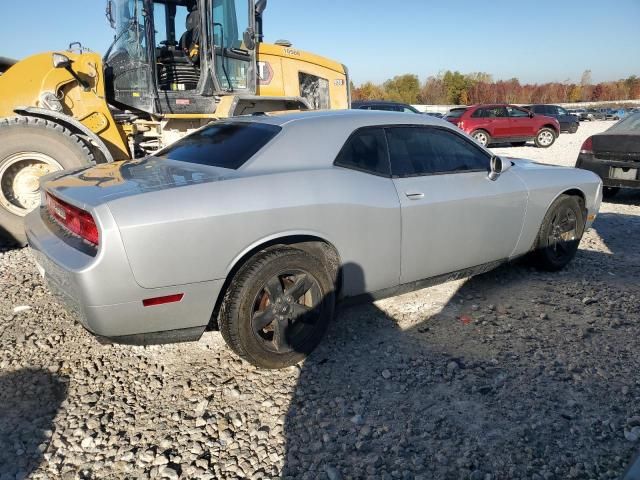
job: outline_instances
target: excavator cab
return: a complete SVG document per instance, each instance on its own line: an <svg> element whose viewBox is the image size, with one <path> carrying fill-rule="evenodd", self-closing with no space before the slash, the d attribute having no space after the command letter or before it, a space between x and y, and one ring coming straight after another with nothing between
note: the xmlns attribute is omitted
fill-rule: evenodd
<svg viewBox="0 0 640 480"><path fill-rule="evenodd" d="M123 109L131 109L157 115L214 113L216 106L215 96L232 94L251 95L256 92L256 47L259 37L256 33L256 25L260 28L262 11L266 2L259 2L257 10L252 0L221 0L108 0L107 16L115 30L114 41L104 57L108 101Z"/></svg>

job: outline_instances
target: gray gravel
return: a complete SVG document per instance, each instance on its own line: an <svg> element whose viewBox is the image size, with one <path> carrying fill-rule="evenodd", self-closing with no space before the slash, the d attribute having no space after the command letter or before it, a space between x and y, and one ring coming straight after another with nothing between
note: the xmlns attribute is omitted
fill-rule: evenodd
<svg viewBox="0 0 640 480"><path fill-rule="evenodd" d="M640 330L640 194L625 194L615 203L605 203L593 230L586 234L576 259L563 273L540 273L520 262L480 276L341 311L321 347L302 365L279 371L261 371L232 356L217 332L208 332L199 343L151 347L101 346L55 303L35 270L27 250L0 250L0 479L156 478L427 479L513 479L618 478L640 445L640 356L637 349Z"/></svg>

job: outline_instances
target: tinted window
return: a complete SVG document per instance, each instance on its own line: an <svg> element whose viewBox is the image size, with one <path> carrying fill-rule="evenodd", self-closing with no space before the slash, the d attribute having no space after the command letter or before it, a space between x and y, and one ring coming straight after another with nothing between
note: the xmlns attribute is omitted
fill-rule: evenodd
<svg viewBox="0 0 640 480"><path fill-rule="evenodd" d="M519 109L520 108L511 107L507 107L507 111L508 111L510 117L527 117L530 115L527 111Z"/></svg>
<svg viewBox="0 0 640 480"><path fill-rule="evenodd" d="M627 116L623 119L608 129L608 131L617 132L629 132L640 133L640 113L634 113Z"/></svg>
<svg viewBox="0 0 640 480"><path fill-rule="evenodd" d="M335 160L334 164L338 166L359 170L378 175L389 175L389 164L386 149L386 141L383 129L379 128L365 128L357 131L348 139Z"/></svg>
<svg viewBox="0 0 640 480"><path fill-rule="evenodd" d="M256 153L282 129L278 126L260 123L238 122L216 122L180 140L159 152L156 156L161 158L232 169L237 169Z"/></svg>
<svg viewBox="0 0 640 480"><path fill-rule="evenodd" d="M417 127L392 127L387 129L387 135L391 164L392 174L399 177L462 171L487 170L489 166L489 155L470 142L459 135L446 129Z"/></svg>
<svg viewBox="0 0 640 480"><path fill-rule="evenodd" d="M507 111L505 107L497 106L495 107L486 107L478 108L471 116L475 118L490 118L507 117Z"/></svg>

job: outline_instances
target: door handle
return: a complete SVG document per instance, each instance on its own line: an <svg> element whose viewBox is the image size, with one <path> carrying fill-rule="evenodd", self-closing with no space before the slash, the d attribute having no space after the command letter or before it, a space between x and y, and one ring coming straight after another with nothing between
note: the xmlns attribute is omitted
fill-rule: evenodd
<svg viewBox="0 0 640 480"><path fill-rule="evenodd" d="M424 193L420 192L405 192L406 197L412 200L415 200L424 198Z"/></svg>

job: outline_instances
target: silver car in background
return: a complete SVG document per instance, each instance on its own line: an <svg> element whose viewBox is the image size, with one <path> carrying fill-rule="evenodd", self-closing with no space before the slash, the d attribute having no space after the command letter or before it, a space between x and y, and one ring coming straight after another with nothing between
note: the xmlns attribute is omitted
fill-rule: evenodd
<svg viewBox="0 0 640 480"><path fill-rule="evenodd" d="M32 252L53 293L88 331L116 342L141 344L197 340L208 325L218 325L226 342L239 356L260 367L277 368L297 363L317 345L334 313L336 300L352 297L376 298L486 271L519 256L531 253L540 268L558 270L573 258L584 230L592 224L601 202L601 181L595 174L583 170L542 165L525 160L497 158L448 122L425 115L353 110L235 118L210 124L152 156L139 160L107 164L49 175L43 183L43 204L26 218L26 230Z"/></svg>

